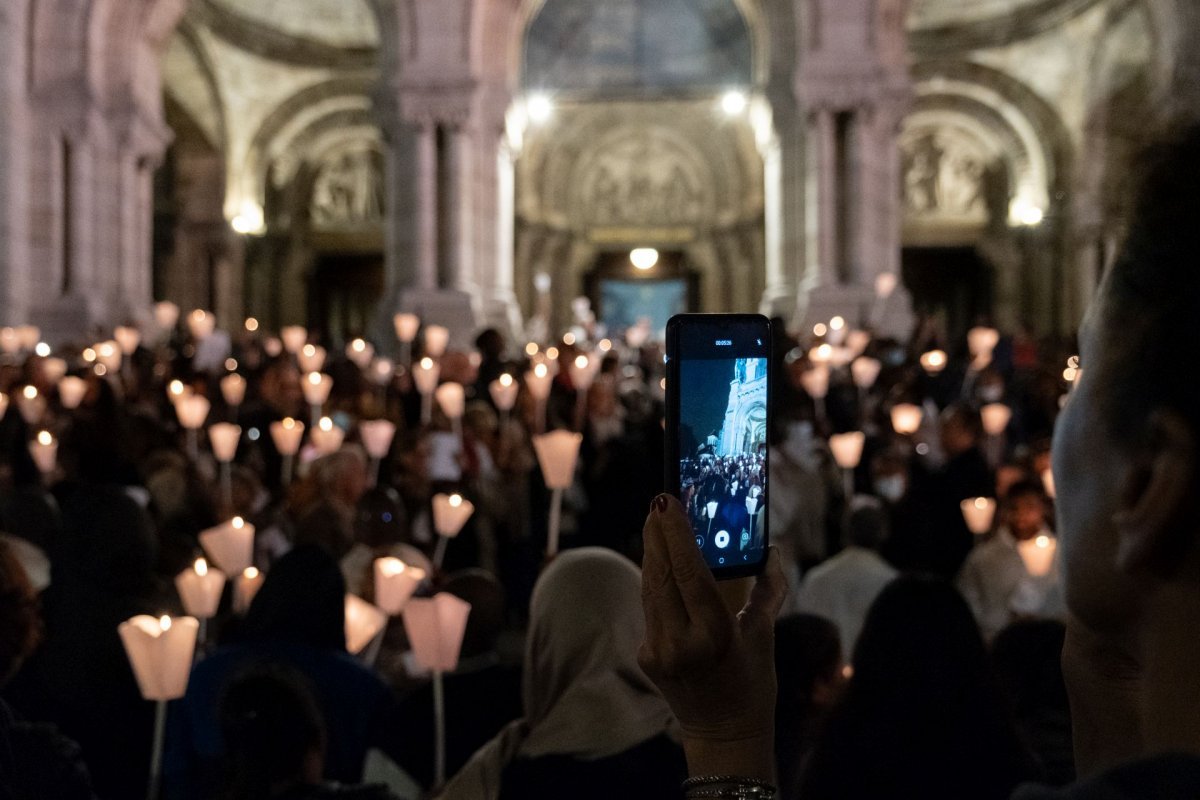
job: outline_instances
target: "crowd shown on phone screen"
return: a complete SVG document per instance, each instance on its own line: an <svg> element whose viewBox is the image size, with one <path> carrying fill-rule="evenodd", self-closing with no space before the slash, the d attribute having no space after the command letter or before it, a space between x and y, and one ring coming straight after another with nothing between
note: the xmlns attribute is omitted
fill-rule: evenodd
<svg viewBox="0 0 1200 800"><path fill-rule="evenodd" d="M198 340L183 323L162 331L141 320L141 341L113 370L82 340L46 355L17 345L0 355L0 390L8 398L0 425L0 797L129 798L146 793L156 709L140 693L117 626L135 614L182 616L175 578L205 554L198 535L237 514L255 528L254 567L266 578L250 603L238 604L231 581L198 649L185 696L167 707L163 797L680 797L687 772L677 708L642 671L637 657L646 627L640 594L643 520L663 481L663 357L655 338L604 330L583 314L564 325L564 337L530 346L494 331L458 333L438 362L441 382L465 387L462 418L422 399L404 363L383 383L316 330L308 342L325 347L332 392L317 412L346 433L344 442L321 454L307 439L294 459L280 453L269 431L273 421L311 419L297 357L272 334L239 326ZM1076 340L1033 337L1022 324L951 331L938 317L920 317L909 338L849 334L869 327L848 308L844 319L811 321L799 332L776 320L772 425L762 451L723 455L699 449L682 461L683 502L694 530L707 525L711 500L744 513L769 483L770 532L790 589L775 628L774 764L781 797L1007 797L1023 783L1064 786L1101 763L1077 765L1080 717L1073 726L1060 660L1074 584L1063 585L1076 540L1058 539L1050 460L1055 424L1084 373ZM1176 265L1170 243L1139 241L1111 289L1112 302L1141 303L1141 317L1118 305L1095 325L1133 325L1128 345L1156 352L1137 370L1110 373L1087 402L1138 424L1160 405L1154 369L1186 373L1194 362L1195 277ZM398 616L366 647L348 652L345 595L374 600L373 560L393 555L427 572L415 596L450 593L472 604L457 665L435 692ZM583 438L573 480L561 496L560 554L546 557L551 497L532 442L534 432L578 429ZM182 429L171 388L211 400L207 423L237 422L242 438L226 478L205 440ZM1196 238L1162 203L1194 208L1195 174L1142 204L1149 231ZM475 507L460 534L439 546L430 504L442 492L458 493ZM523 388L512 411L498 408L490 385L506 374L519 384L538 363L554 377L544 404ZM359 421L389 418L398 428L387 455L376 463L361 446ZM445 703L447 783L434 785L435 707ZM1171 385L1160 396L1191 426L1194 389ZM225 401L218 381L233 371L246 378L246 397L237 407ZM1143 491L1192 466L1190 450L1138 484ZM1073 470L1116 470L1118 453L1075 457ZM77 407L65 402L59 358L86 389ZM1162 550L1190 570L1194 544L1180 533ZM1155 416L1148 442L1195 441ZM582 354L601 363L585 391L569 367ZM862 433L855 459L831 445L846 433ZM1189 169L1199 164L1195 139L1173 156ZM44 430L58 445L52 465L36 447ZM1191 535L1190 516L1162 526ZM1115 485L1089 489L1125 503ZM1132 734L1127 756L1150 752ZM1126 605L1139 586L1118 581ZM1085 717L1089 737L1109 722ZM1123 539L1122 559L1144 557ZM1174 502L1167 488L1149 502Z"/></svg>

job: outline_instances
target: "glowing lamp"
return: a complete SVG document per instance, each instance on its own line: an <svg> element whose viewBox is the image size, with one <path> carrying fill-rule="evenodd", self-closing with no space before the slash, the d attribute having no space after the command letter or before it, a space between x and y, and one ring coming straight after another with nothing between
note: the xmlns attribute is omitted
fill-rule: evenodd
<svg viewBox="0 0 1200 800"><path fill-rule="evenodd" d="M370 365L374 357L375 350L373 345L361 338L356 338L346 345L345 352L347 358L361 370L367 369Z"/></svg>
<svg viewBox="0 0 1200 800"><path fill-rule="evenodd" d="M238 425L219 421L208 428L209 439L214 458L219 462L228 463L234 459L241 436L241 429Z"/></svg>
<svg viewBox="0 0 1200 800"><path fill-rule="evenodd" d="M447 672L456 669L467 620L471 607L469 603L451 594L440 592L432 598L417 598L409 601L403 611L404 626L417 661L423 668L436 672Z"/></svg>
<svg viewBox="0 0 1200 800"><path fill-rule="evenodd" d="M32 426L39 424L45 412L46 406L45 400L33 385L25 385L15 396L18 411L27 425Z"/></svg>
<svg viewBox="0 0 1200 800"><path fill-rule="evenodd" d="M175 577L175 585L186 613L199 619L210 619L216 615L226 580L225 574L219 570L209 567L205 559L199 557L192 567L181 572Z"/></svg>
<svg viewBox="0 0 1200 800"><path fill-rule="evenodd" d="M316 372L309 372L302 383L302 387L305 400L310 406L317 407L323 406L329 398L333 384L333 379L328 375Z"/></svg>
<svg viewBox="0 0 1200 800"><path fill-rule="evenodd" d="M964 500L959 504L967 527L973 534L980 535L986 534L991 530L994 520L997 505L994 499L982 497L977 497Z"/></svg>
<svg viewBox="0 0 1200 800"><path fill-rule="evenodd" d="M1017 548L1027 571L1031 576L1039 578L1049 574L1053 566L1057 545L1055 537L1040 535L1032 539L1023 541L1017 543Z"/></svg>
<svg viewBox="0 0 1200 800"><path fill-rule="evenodd" d="M421 568L407 564L398 558L387 557L374 560L374 584L376 605L390 616L400 615L413 594L426 577L426 572Z"/></svg>
<svg viewBox="0 0 1200 800"><path fill-rule="evenodd" d="M946 353L941 350L933 350L923 354L920 358L920 363L923 369L931 376L940 374L946 367L948 363L948 358Z"/></svg>
<svg viewBox="0 0 1200 800"><path fill-rule="evenodd" d="M499 411L508 412L514 407L518 392L518 384L510 374L505 373L489 384L489 392L494 403Z"/></svg>
<svg viewBox="0 0 1200 800"><path fill-rule="evenodd" d="M434 528L441 537L453 538L457 536L474 511L474 505L469 501L456 493L451 495L443 494L435 494L432 501Z"/></svg>
<svg viewBox="0 0 1200 800"><path fill-rule="evenodd" d="M317 425L313 427L310 433L311 441L319 456L329 455L337 451L342 445L345 433L341 428L334 424L330 417L326 416L320 418Z"/></svg>
<svg viewBox="0 0 1200 800"><path fill-rule="evenodd" d="M189 617L173 618L166 616L156 618L146 615L137 615L120 624L118 632L134 673L140 691L144 699L154 701L166 701L180 698L185 694L189 677L199 625L196 619Z"/></svg>
<svg viewBox="0 0 1200 800"><path fill-rule="evenodd" d="M325 348L311 344L305 344L296 354L298 364L302 372L309 373L320 372L324 365L326 360L326 352Z"/></svg>
<svg viewBox="0 0 1200 800"><path fill-rule="evenodd" d="M87 392L88 386L85 380L76 376L65 376L58 381L58 390L59 402L65 410L74 410L80 405ZM0 419L4 415L0 414Z"/></svg>
<svg viewBox="0 0 1200 800"><path fill-rule="evenodd" d="M526 372L525 377L526 386L532 396L539 401L544 401L549 397L552 381L549 369L545 364L538 364L531 370Z"/></svg>
<svg viewBox="0 0 1200 800"><path fill-rule="evenodd" d="M891 419L894 430L899 434L908 436L915 433L920 429L924 414L922 407L912 404L902 403L894 406L891 410Z"/></svg>
<svg viewBox="0 0 1200 800"><path fill-rule="evenodd" d="M418 390L422 395L430 395L435 391L440 375L440 366L434 359L427 356L412 368L412 376Z"/></svg>
<svg viewBox="0 0 1200 800"><path fill-rule="evenodd" d="M277 452L284 456L293 456L298 452L305 428L303 423L289 417L271 423L270 428L271 437Z"/></svg>
<svg viewBox="0 0 1200 800"><path fill-rule="evenodd" d="M43 430L38 432L34 440L29 447L31 456L40 472L44 474L50 474L56 469L58 444L49 431Z"/></svg>
<svg viewBox="0 0 1200 800"><path fill-rule="evenodd" d="M212 561L226 574L239 574L252 565L255 527L241 518L235 516L231 520L199 533L199 540L202 547Z"/></svg>
<svg viewBox="0 0 1200 800"><path fill-rule="evenodd" d="M865 441L865 434L860 431L831 435L829 442L834 458L839 467L845 470L852 470L858 467L862 457Z"/></svg>
<svg viewBox="0 0 1200 800"><path fill-rule="evenodd" d="M441 358L445 353L449 343L450 333L448 329L442 326L434 325L430 325L425 328L424 338L426 354L434 358Z"/></svg>
<svg viewBox="0 0 1200 800"><path fill-rule="evenodd" d="M265 578L257 568L252 566L246 568L237 578L234 585L233 602L233 609L235 613L244 614L249 608L254 598L260 590Z"/></svg>
<svg viewBox="0 0 1200 800"><path fill-rule="evenodd" d="M982 407L981 412L982 423L986 434L993 437L1001 436L1005 432L1012 417L1012 411L1010 407L1001 403L992 403Z"/></svg>
<svg viewBox="0 0 1200 800"><path fill-rule="evenodd" d="M995 347L999 344L1000 335L997 329L986 327L975 327L968 331L968 348L972 356L984 365L990 363Z"/></svg>

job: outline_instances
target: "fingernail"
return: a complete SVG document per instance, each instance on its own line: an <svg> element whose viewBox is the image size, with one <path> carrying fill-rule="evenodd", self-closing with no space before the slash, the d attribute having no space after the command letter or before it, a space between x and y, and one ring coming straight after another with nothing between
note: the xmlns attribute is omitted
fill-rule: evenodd
<svg viewBox="0 0 1200 800"><path fill-rule="evenodd" d="M665 494L661 494L656 497L652 503L652 509L659 513L662 513L666 511L668 503L667 497Z"/></svg>

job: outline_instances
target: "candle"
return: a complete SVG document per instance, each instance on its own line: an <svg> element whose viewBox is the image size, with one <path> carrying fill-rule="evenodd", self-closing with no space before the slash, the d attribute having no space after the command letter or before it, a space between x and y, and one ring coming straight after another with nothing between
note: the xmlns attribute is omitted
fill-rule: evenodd
<svg viewBox="0 0 1200 800"><path fill-rule="evenodd" d="M281 355L283 351L283 344L280 338L274 337L269 337L264 340L262 345L265 353L271 358L275 358Z"/></svg>
<svg viewBox="0 0 1200 800"><path fill-rule="evenodd" d="M601 361L597 359L589 359L587 355L579 354L569 368L569 372L573 386L578 390L586 392L592 385L601 365Z"/></svg>
<svg viewBox="0 0 1200 800"><path fill-rule="evenodd" d="M821 401L827 396L829 384L830 372L829 367L823 363L819 363L802 373L800 380L802 386L809 395L815 400Z"/></svg>
<svg viewBox="0 0 1200 800"><path fill-rule="evenodd" d="M110 341L112 340L98 343L93 346L97 361L104 366L108 372L117 373L120 369L123 357L120 345L115 341Z"/></svg>
<svg viewBox="0 0 1200 800"><path fill-rule="evenodd" d="M378 358L372 363L370 371L371 380L378 386L386 386L392 379L395 369L395 365L390 359L384 358Z"/></svg>
<svg viewBox="0 0 1200 800"><path fill-rule="evenodd" d="M879 360L867 357L859 357L851 363L851 373L853 381L858 389L867 390L873 387L883 367Z"/></svg>
<svg viewBox="0 0 1200 800"><path fill-rule="evenodd" d="M426 576L425 571L418 567L406 564L398 558L386 557L374 560L374 583L376 604L386 613L393 616L401 614L404 607Z"/></svg>
<svg viewBox="0 0 1200 800"><path fill-rule="evenodd" d="M1 392L0 393L0 421L6 416L9 403L9 399L7 395Z"/></svg>
<svg viewBox="0 0 1200 800"><path fill-rule="evenodd" d="M34 441L30 443L30 452L33 459L40 472L45 475L52 473L56 466L58 444L49 431L43 430L38 432Z"/></svg>
<svg viewBox="0 0 1200 800"><path fill-rule="evenodd" d="M875 289L877 298L882 299L886 299L891 296L898 284L898 276L893 272L883 272L876 277L875 284Z"/></svg>
<svg viewBox="0 0 1200 800"><path fill-rule="evenodd" d="M310 431L311 440L319 456L329 455L337 451L342 445L344 438L344 431L333 423L332 419L326 416L319 419L318 424Z"/></svg>
<svg viewBox="0 0 1200 800"><path fill-rule="evenodd" d="M994 350L999 342L1000 334L996 329L988 327L977 327L969 330L967 335L969 351L979 366L985 366L991 362Z"/></svg>
<svg viewBox="0 0 1200 800"><path fill-rule="evenodd" d="M861 356L869 345L871 340L871 334L863 330L853 330L847 335L846 344L846 348L851 351L853 357Z"/></svg>
<svg viewBox="0 0 1200 800"><path fill-rule="evenodd" d="M845 470L852 470L858 467L862 457L865 441L865 434L859 431L832 435L830 439L830 448L839 467Z"/></svg>
<svg viewBox="0 0 1200 800"><path fill-rule="evenodd" d="M277 451L284 456L293 456L298 452L305 428L304 424L288 417L280 421L272 422L270 426L270 431L273 443Z"/></svg>
<svg viewBox="0 0 1200 800"><path fill-rule="evenodd" d="M27 351L34 351L38 344L41 338L41 334L40 329L36 326L27 324L25 325L17 326L16 331L17 340L21 348Z"/></svg>
<svg viewBox="0 0 1200 800"><path fill-rule="evenodd" d="M502 412L508 412L515 406L518 390L518 386L512 375L505 373L489 384L489 393L497 409Z"/></svg>
<svg viewBox="0 0 1200 800"><path fill-rule="evenodd" d="M347 651L356 655L362 652L386 626L388 617L380 608L352 594L346 594L344 608L345 621L344 628Z"/></svg>
<svg viewBox="0 0 1200 800"><path fill-rule="evenodd" d="M209 438L212 451L214 456L218 462L227 463L232 461L236 454L242 429L238 425L224 422L219 422L209 426Z"/></svg>
<svg viewBox="0 0 1200 800"><path fill-rule="evenodd" d="M301 385L306 402L316 410L325 404L331 392L334 380L328 375L316 372L309 372Z"/></svg>
<svg viewBox="0 0 1200 800"><path fill-rule="evenodd" d="M123 355L128 356L133 354L139 346L141 341L141 335L137 328L130 326L119 326L114 329L113 338L118 344Z"/></svg>
<svg viewBox="0 0 1200 800"><path fill-rule="evenodd" d="M290 354L297 354L307 341L308 333L305 327L297 325L284 326L279 333L284 347Z"/></svg>
<svg viewBox="0 0 1200 800"><path fill-rule="evenodd" d="M190 431L197 430L203 426L210 412L211 404L202 394L184 394L175 404L176 413L181 426Z"/></svg>
<svg viewBox="0 0 1200 800"><path fill-rule="evenodd" d="M465 392L462 385L454 382L449 382L437 387L435 394L438 404L447 417L453 421L461 418L465 409Z"/></svg>
<svg viewBox="0 0 1200 800"><path fill-rule="evenodd" d="M227 574L239 574L252 565L255 527L236 516L229 521L199 533L199 540L206 553L219 568Z"/></svg>
<svg viewBox="0 0 1200 800"><path fill-rule="evenodd" d="M1001 403L992 403L982 407L981 412L982 423L987 436L998 437L1004 433L1012 417L1012 409Z"/></svg>
<svg viewBox="0 0 1200 800"><path fill-rule="evenodd" d="M1040 535L1033 539L1017 542L1017 548L1027 571L1033 577L1043 577L1050 573L1053 566L1057 546L1055 537Z"/></svg>
<svg viewBox="0 0 1200 800"><path fill-rule="evenodd" d="M68 368L68 364L64 359L56 357L47 357L42 360L41 365L42 373L47 383L52 384L58 383L66 374Z"/></svg>
<svg viewBox="0 0 1200 800"><path fill-rule="evenodd" d="M360 438L367 453L372 459L383 459L388 455L396 430L396 425L386 419L360 421L359 428Z"/></svg>
<svg viewBox="0 0 1200 800"><path fill-rule="evenodd" d="M991 530L994 520L997 505L994 499L982 497L977 497L964 500L959 504L965 521L969 530L976 535L986 534Z"/></svg>
<svg viewBox="0 0 1200 800"><path fill-rule="evenodd" d="M848 329L844 318L840 316L834 316L827 327L827 332L826 341L835 347L841 346L845 340L848 333Z"/></svg>
<svg viewBox="0 0 1200 800"><path fill-rule="evenodd" d="M223 397L227 405L235 408L239 406L244 402L247 384L245 378L236 373L231 373L220 379L220 388Z"/></svg>
<svg viewBox="0 0 1200 800"><path fill-rule="evenodd" d="M895 431L901 435L913 435L920 427L925 413L920 406L906 403L894 405L891 411L891 420Z"/></svg>
<svg viewBox="0 0 1200 800"><path fill-rule="evenodd" d="M552 379L548 366L543 363L539 363L531 370L526 372L525 377L526 386L530 393L536 400L545 401L550 394Z"/></svg>
<svg viewBox="0 0 1200 800"><path fill-rule="evenodd" d="M375 350L373 345L361 338L356 338L347 344L345 351L346 357L362 371L368 368L374 356Z"/></svg>
<svg viewBox="0 0 1200 800"><path fill-rule="evenodd" d="M175 407L181 398L192 393L190 387L186 386L183 382L177 379L173 379L168 384L166 388L166 393L169 401Z"/></svg>
<svg viewBox="0 0 1200 800"><path fill-rule="evenodd" d="M402 343L410 343L415 339L419 329L420 323L420 319L416 314L408 313L396 313L393 318L394 327L398 341Z"/></svg>
<svg viewBox="0 0 1200 800"><path fill-rule="evenodd" d="M15 328L11 327L4 327L0 329L0 348L5 354L10 355L17 353L20 348L20 342Z"/></svg>
<svg viewBox="0 0 1200 800"><path fill-rule="evenodd" d="M302 372L309 373L313 373L320 372L325 363L326 357L326 352L325 348L310 344L303 345L296 355L298 363Z"/></svg>
<svg viewBox="0 0 1200 800"><path fill-rule="evenodd" d="M829 363L832 358L834 353L834 349L832 345L826 343L810 349L808 356L810 361L815 365L824 365Z"/></svg>
<svg viewBox="0 0 1200 800"><path fill-rule="evenodd" d="M167 332L174 328L178 321L180 311L179 306L172 302L168 301L161 301L154 304L153 313L156 326L162 331Z"/></svg>
<svg viewBox="0 0 1200 800"><path fill-rule="evenodd" d="M473 513L474 505L457 493L449 495L440 493L433 496L432 502L434 526L437 533L441 536L449 538L456 537Z"/></svg>
<svg viewBox="0 0 1200 800"><path fill-rule="evenodd" d="M533 443L545 482L547 487L553 489L568 489L572 483L582 435L562 430L558 430L532 438Z"/></svg>
<svg viewBox="0 0 1200 800"><path fill-rule="evenodd" d="M941 350L933 350L923 354L920 358L920 363L923 368L929 375L934 376L939 374L946 368L948 361L947 354Z"/></svg>
<svg viewBox="0 0 1200 800"><path fill-rule="evenodd" d="M214 315L201 309L196 309L189 314L187 320L187 324L189 332L194 339L203 340L212 334L215 328L216 319Z"/></svg>
<svg viewBox="0 0 1200 800"><path fill-rule="evenodd" d="M199 619L210 619L216 615L226 580L225 574L218 569L210 569L205 558L198 558L192 568L183 571L176 576L175 584L186 613Z"/></svg>
<svg viewBox="0 0 1200 800"><path fill-rule="evenodd" d="M118 632L134 673L140 691L144 699L155 701L166 701L180 698L185 694L193 657L199 624L196 619L189 617L173 618L164 616L157 619L146 615L137 615L120 624Z"/></svg>
<svg viewBox="0 0 1200 800"><path fill-rule="evenodd" d="M17 409L27 425L36 426L41 420L45 411L45 401L34 385L24 385L16 396Z"/></svg>
<svg viewBox="0 0 1200 800"><path fill-rule="evenodd" d="M264 582L264 577L258 569L252 566L246 568L238 577L234 585L233 607L234 613L244 614L249 608L254 598Z"/></svg>
<svg viewBox="0 0 1200 800"><path fill-rule="evenodd" d="M79 406L86 394L88 388L87 383L84 379L74 376L65 376L58 381L58 394L60 403L65 410L74 410Z"/></svg>
<svg viewBox="0 0 1200 800"><path fill-rule="evenodd" d="M428 356L421 359L419 363L412 368L413 379L419 392L424 395L430 395L435 391L440 374L440 367L437 362Z"/></svg>
<svg viewBox="0 0 1200 800"><path fill-rule="evenodd" d="M451 671L456 668L466 624L471 607L469 603L447 592L440 592L432 598L414 598L407 603L403 611L403 624L417 661L425 669L437 672Z"/></svg>
<svg viewBox="0 0 1200 800"><path fill-rule="evenodd" d="M449 333L448 329L442 326L434 325L430 325L426 327L424 335L425 341L425 350L426 354L435 358L440 358L446 351L449 341Z"/></svg>

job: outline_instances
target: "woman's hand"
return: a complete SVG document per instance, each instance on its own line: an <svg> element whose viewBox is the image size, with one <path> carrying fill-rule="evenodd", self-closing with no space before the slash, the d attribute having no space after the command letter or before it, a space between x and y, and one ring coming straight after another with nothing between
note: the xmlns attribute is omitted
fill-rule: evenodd
<svg viewBox="0 0 1200 800"><path fill-rule="evenodd" d="M776 685L773 649L774 622L787 591L778 551L771 547L765 570L752 587L748 602L735 614L729 609L696 544L686 514L676 498L661 494L654 502L644 528L643 601L646 618L646 636L639 653L639 663L663 693L680 722L691 774L731 774L772 781L774 776L773 732Z"/></svg>

